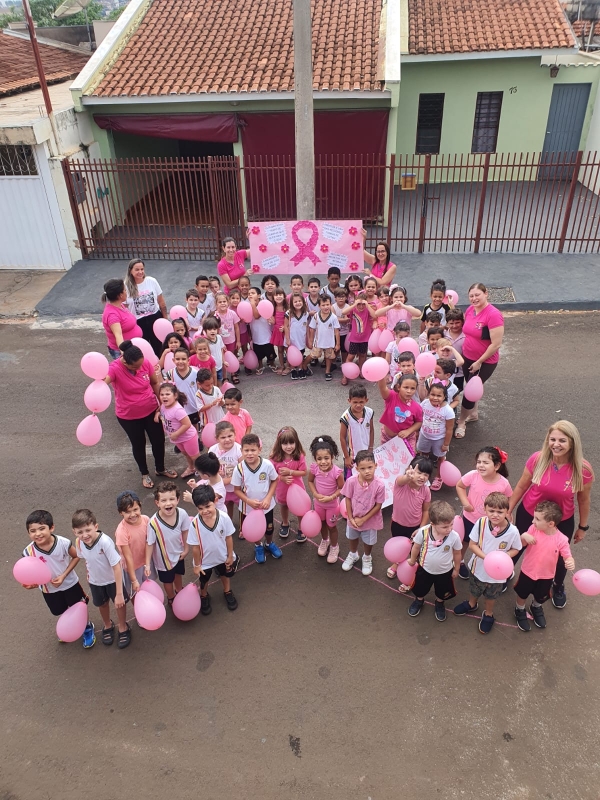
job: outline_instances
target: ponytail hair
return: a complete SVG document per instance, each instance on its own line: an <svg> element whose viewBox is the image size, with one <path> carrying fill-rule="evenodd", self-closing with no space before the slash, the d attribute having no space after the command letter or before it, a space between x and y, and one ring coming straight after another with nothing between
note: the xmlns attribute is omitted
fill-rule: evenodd
<svg viewBox="0 0 600 800"><path fill-rule="evenodd" d="M172 391L180 405L185 406L188 401L187 395L179 390L173 383L169 382L163 382L159 388L159 395L160 391L166 388Z"/></svg>
<svg viewBox="0 0 600 800"><path fill-rule="evenodd" d="M124 340L119 346L119 350L122 352L125 363L130 365L145 357L141 349L130 340Z"/></svg>
<svg viewBox="0 0 600 800"><path fill-rule="evenodd" d="M338 458L339 453L337 445L333 438L327 435L324 435L319 437L314 438L310 445L310 451L313 457L316 458L316 453L320 450L328 450L334 459Z"/></svg>
<svg viewBox="0 0 600 800"><path fill-rule="evenodd" d="M108 302L115 302L125 289L125 285L123 279L110 279L103 286L104 291L101 297L101 301L104 303Z"/></svg>
<svg viewBox="0 0 600 800"><path fill-rule="evenodd" d="M446 284L444 279L439 278L434 280L431 286L430 294L436 291L440 291L446 294Z"/></svg>

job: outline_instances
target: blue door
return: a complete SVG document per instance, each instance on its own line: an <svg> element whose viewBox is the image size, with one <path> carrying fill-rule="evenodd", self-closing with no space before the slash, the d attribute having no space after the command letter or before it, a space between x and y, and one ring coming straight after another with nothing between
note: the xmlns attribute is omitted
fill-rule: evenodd
<svg viewBox="0 0 600 800"><path fill-rule="evenodd" d="M591 86L588 82L579 84L558 84L553 87L551 103L548 118L542 156L542 163L557 166L550 166L540 169L540 177L547 178L570 178L573 169L569 165L574 159L575 155L579 148Z"/></svg>

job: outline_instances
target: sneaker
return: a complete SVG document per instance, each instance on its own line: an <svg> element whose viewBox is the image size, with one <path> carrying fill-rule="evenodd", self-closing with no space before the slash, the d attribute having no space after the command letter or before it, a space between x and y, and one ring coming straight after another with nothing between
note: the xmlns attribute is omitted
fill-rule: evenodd
<svg viewBox="0 0 600 800"><path fill-rule="evenodd" d="M554 607L558 609L562 609L566 606L567 602L566 594L564 589L564 585L556 586L558 585L553 585L552 592L552 603Z"/></svg>
<svg viewBox="0 0 600 800"><path fill-rule="evenodd" d="M373 569L372 564L372 555L363 554L362 561L362 575L367 576L371 574Z"/></svg>
<svg viewBox="0 0 600 800"><path fill-rule="evenodd" d="M435 601L435 607L434 611L436 620L441 622L446 620L446 611L444 602Z"/></svg>
<svg viewBox="0 0 600 800"><path fill-rule="evenodd" d="M338 369L338 368L335 362L331 364L331 370L332 372Z"/></svg>
<svg viewBox="0 0 600 800"><path fill-rule="evenodd" d="M346 558L342 564L342 570L347 571L352 570L354 566L359 559L358 553L349 552Z"/></svg>
<svg viewBox="0 0 600 800"><path fill-rule="evenodd" d="M327 556L327 563L333 564L337 562L339 555L339 545L334 546L330 546L328 555Z"/></svg>
<svg viewBox="0 0 600 800"><path fill-rule="evenodd" d="M264 548L265 552L268 552L273 558L278 559L282 557L282 551L273 541L265 545Z"/></svg>
<svg viewBox="0 0 600 800"><path fill-rule="evenodd" d="M307 538L302 532L301 530L298 530L296 536L296 543L302 543L306 542Z"/></svg>
<svg viewBox="0 0 600 800"><path fill-rule="evenodd" d="M531 629L530 623L528 619L526 610L515 607L514 614L519 629L524 632L529 632Z"/></svg>
<svg viewBox="0 0 600 800"><path fill-rule="evenodd" d="M265 551L265 547L261 544L257 544L255 547L255 561L260 564L264 564L266 560Z"/></svg>
<svg viewBox="0 0 600 800"><path fill-rule="evenodd" d="M542 629L546 628L546 621L543 609L541 605L535 606L532 604L529 609L530 614L532 615L535 626Z"/></svg>
<svg viewBox="0 0 600 800"><path fill-rule="evenodd" d="M208 594L205 596L201 596L201 614L205 616L211 614L212 610L210 595Z"/></svg>
<svg viewBox="0 0 600 800"><path fill-rule="evenodd" d="M311 367L307 367L304 371L304 377L312 377L314 373L313 372L310 368Z"/></svg>
<svg viewBox="0 0 600 800"><path fill-rule="evenodd" d="M228 610L233 611L237 609L238 605L237 600L231 591L224 593L224 597L227 605Z"/></svg>
<svg viewBox="0 0 600 800"><path fill-rule="evenodd" d="M299 380L303 380L306 379L307 375L306 370L302 369L299 369L298 372L298 378Z"/></svg>
<svg viewBox="0 0 600 800"><path fill-rule="evenodd" d="M461 562L459 569L459 576L460 578L465 580L469 579L470 575L470 573L467 567L464 563L465 562Z"/></svg>
<svg viewBox="0 0 600 800"><path fill-rule="evenodd" d="M298 380L299 379L298 370L294 368L291 372L291 380L294 381Z"/></svg>
<svg viewBox="0 0 600 800"><path fill-rule="evenodd" d="M422 609L424 604L424 600L415 599L410 606L408 610L408 614L412 617L418 616Z"/></svg>
<svg viewBox="0 0 600 800"><path fill-rule="evenodd" d="M310 362L310 366L315 367L319 366L319 361L318 359L314 359Z"/></svg>
<svg viewBox="0 0 600 800"><path fill-rule="evenodd" d="M336 363L340 364L342 363L342 359L341 355L338 354L336 358Z"/></svg>
<svg viewBox="0 0 600 800"><path fill-rule="evenodd" d="M459 616L474 612L478 609L478 604L472 607L467 599L454 608L453 611L454 614Z"/></svg>
<svg viewBox="0 0 600 800"><path fill-rule="evenodd" d="M95 634L94 623L89 621L84 630L83 637L83 645L84 649L88 649L94 646L96 639Z"/></svg>
<svg viewBox="0 0 600 800"><path fill-rule="evenodd" d="M283 523L280 527L279 532L279 537L283 539L284 539L288 538L289 534L289 525L283 525Z"/></svg>
<svg viewBox="0 0 600 800"><path fill-rule="evenodd" d="M333 373L329 372L325 374L325 380L327 381L331 381L332 379L332 374Z"/></svg>
<svg viewBox="0 0 600 800"><path fill-rule="evenodd" d="M508 587L508 579L503 585L501 591L501 593L505 593L507 591Z"/></svg>
<svg viewBox="0 0 600 800"><path fill-rule="evenodd" d="M321 539L321 540L318 547L318 555L324 557L327 553L330 543L328 538L326 539Z"/></svg>
<svg viewBox="0 0 600 800"><path fill-rule="evenodd" d="M495 620L494 615L489 615L484 613L481 618L479 625L479 631L483 634L488 634L491 630L494 624Z"/></svg>

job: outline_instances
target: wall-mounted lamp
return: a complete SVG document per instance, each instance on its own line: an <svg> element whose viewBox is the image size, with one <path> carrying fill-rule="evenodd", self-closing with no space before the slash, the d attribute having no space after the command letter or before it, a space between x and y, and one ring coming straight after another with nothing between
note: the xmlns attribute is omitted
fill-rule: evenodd
<svg viewBox="0 0 600 800"><path fill-rule="evenodd" d="M558 75L560 69L559 65L554 65L550 67L550 75L551 79L555 79Z"/></svg>

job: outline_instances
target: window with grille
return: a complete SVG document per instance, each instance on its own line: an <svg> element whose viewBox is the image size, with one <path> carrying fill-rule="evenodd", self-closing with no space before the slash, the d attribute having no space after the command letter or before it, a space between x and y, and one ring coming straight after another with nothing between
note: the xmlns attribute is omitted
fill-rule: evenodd
<svg viewBox="0 0 600 800"><path fill-rule="evenodd" d="M479 92L477 96L471 153L493 153L496 149L502 102L504 92Z"/></svg>
<svg viewBox="0 0 600 800"><path fill-rule="evenodd" d="M38 172L32 147L28 145L0 145L0 177L25 176L33 176L38 175Z"/></svg>
<svg viewBox="0 0 600 800"><path fill-rule="evenodd" d="M421 154L435 154L439 153L440 147L444 102L445 95L441 93L439 94L419 94L419 102L417 128L416 153Z"/></svg>

